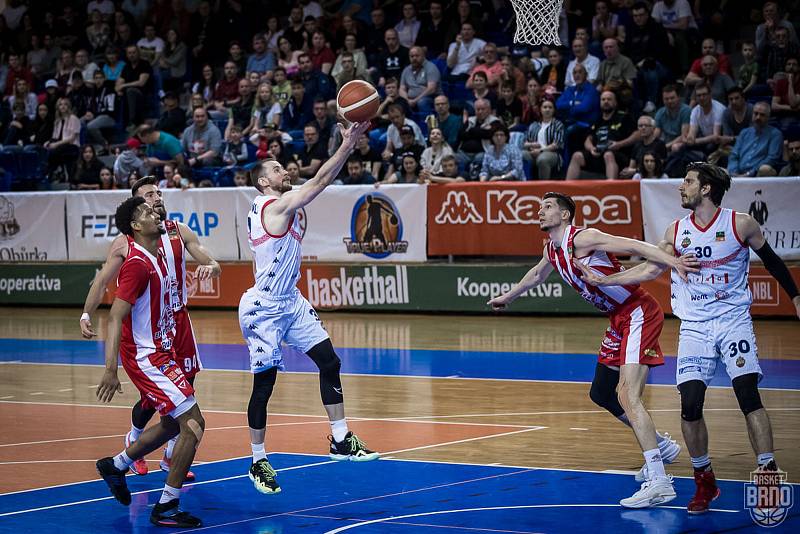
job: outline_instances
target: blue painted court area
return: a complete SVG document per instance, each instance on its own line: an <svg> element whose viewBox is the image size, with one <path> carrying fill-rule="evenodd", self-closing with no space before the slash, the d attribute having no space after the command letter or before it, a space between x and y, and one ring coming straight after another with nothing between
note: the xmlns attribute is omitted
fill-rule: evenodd
<svg viewBox="0 0 800 534"><path fill-rule="evenodd" d="M596 359L596 354L570 354L433 350L407 350L364 348L336 348L342 360L342 372L350 374L404 376L534 380L580 382L592 382ZM45 363L101 365L104 357L102 341L33 340L25 339L0 339L0 361L16 361L28 363ZM249 370L249 362L246 346L237 344L201 344L199 348L205 368L224 370ZM762 358L761 364L764 375L760 388L800 389L800 360L774 360ZM284 351L285 369L292 372L319 372L307 356L287 347ZM676 357L667 357L665 365L657 368L651 373L648 382L652 384L675 384ZM730 381L721 362L711 386L730 386Z"/></svg>
<svg viewBox="0 0 800 534"><path fill-rule="evenodd" d="M722 496L713 504L714 511L701 516L689 516L684 508L695 487L691 479L675 479L678 498L665 507L642 510L624 510L616 502L638 488L631 475L394 460L382 460L364 463L330 461L327 457L274 453L269 458L278 471L283 492L269 497L256 492L245 474L251 461L245 458L193 466L200 482L185 486L181 504L204 520L203 531L272 534L302 532L404 533L435 532L586 532L667 532L748 531L757 529L743 505L743 483L721 481ZM128 509L112 499L101 481L74 484L63 487L0 495L0 532L141 532L152 528L148 520L152 505L158 500L165 476L157 471L144 477L128 476L128 483L135 498ZM771 531L800 532L799 512L792 510L784 523Z"/></svg>

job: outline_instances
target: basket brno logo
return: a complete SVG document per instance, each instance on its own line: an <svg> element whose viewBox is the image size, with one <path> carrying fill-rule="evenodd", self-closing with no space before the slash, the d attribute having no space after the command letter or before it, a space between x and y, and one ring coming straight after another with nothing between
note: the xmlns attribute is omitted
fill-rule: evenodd
<svg viewBox="0 0 800 534"><path fill-rule="evenodd" d="M765 527L775 527L781 524L788 517L788 513L793 505L793 486L787 483L787 473L781 470L771 471L758 470L751 472L751 482L744 485L745 499L745 508L749 510L751 517L756 524Z"/></svg>
<svg viewBox="0 0 800 534"><path fill-rule="evenodd" d="M352 211L350 229L350 236L342 239L349 254L363 254L369 257L379 259L387 257L394 253L406 253L408 248L408 241L402 240L403 234L403 223L399 211L390 198L380 193L374 192L360 196L356 201Z"/></svg>

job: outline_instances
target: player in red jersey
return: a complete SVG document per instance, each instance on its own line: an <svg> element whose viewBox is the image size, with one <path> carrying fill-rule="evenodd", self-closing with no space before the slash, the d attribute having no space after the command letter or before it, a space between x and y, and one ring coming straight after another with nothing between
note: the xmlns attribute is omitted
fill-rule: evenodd
<svg viewBox="0 0 800 534"><path fill-rule="evenodd" d="M166 233L161 236L160 245L164 251L171 280L173 308L176 322L175 350L186 377L193 384L196 373L202 368L191 322L186 305L186 250L200 264L195 273L195 277L201 280L220 276L220 266L200 243L196 234L184 224L169 220L155 176L146 176L134 182L131 196L144 198L164 222ZM85 301L83 314L80 321L81 333L88 340L96 335L91 322L91 316L100 304L107 284L115 278L131 247L132 238L121 233L112 243L105 263L93 282ZM155 408L143 397L133 406L131 430L125 435L125 446L129 445L137 439L155 412ZM169 440L160 464L162 470L169 471L175 440ZM144 475L149 471L146 461L142 458L136 461L132 467L134 473ZM190 470L188 480L194 480L194 475Z"/></svg>
<svg viewBox="0 0 800 534"><path fill-rule="evenodd" d="M166 233L160 215L140 197L132 197L123 202L116 210L116 223L121 232L133 238L128 255L120 269L117 292L109 314L105 353L105 372L97 388L97 398L102 402L111 402L116 392L123 392L118 377L118 354L128 376L143 397L156 407L161 416L159 424L152 426L116 456L103 458L96 462L96 468L116 499L127 507L132 500L125 479L125 473L135 461L177 436L171 468L158 504L154 506L150 519L153 525L186 528L200 527L202 521L179 509L180 490L203 435L205 422L194 397L194 390L176 360L174 348L175 320L172 299L172 287L165 252L160 244L162 234Z"/></svg>
<svg viewBox="0 0 800 534"><path fill-rule="evenodd" d="M609 316L610 324L600 349L598 365L590 394L592 399L631 427L642 449L645 459L644 480L640 489L633 496L619 501L623 507L642 508L669 502L676 497L671 476L666 474L658 434L641 398L650 367L664 364L664 359L658 340L663 324L663 313L654 298L637 285L597 287L584 283L576 263L582 263L592 269L609 274L623 269L613 254L638 255L674 267L681 276L697 271L693 257L675 257L648 243L607 234L595 229L578 228L572 225L576 205L569 196L558 193L546 193L543 198L538 214L541 229L550 235L543 259L526 274L513 289L487 302L495 310L504 309L523 293L546 280L554 268L587 301ZM668 449L677 446L670 439ZM618 389L618 402L614 395L614 388Z"/></svg>

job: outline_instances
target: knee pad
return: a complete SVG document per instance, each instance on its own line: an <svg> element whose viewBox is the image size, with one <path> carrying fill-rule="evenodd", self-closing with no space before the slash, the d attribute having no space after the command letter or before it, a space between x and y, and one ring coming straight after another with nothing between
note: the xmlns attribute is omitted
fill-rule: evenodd
<svg viewBox="0 0 800 534"><path fill-rule="evenodd" d="M750 373L738 377L732 380L733 388L742 413L746 416L750 413L763 408L758 387L758 373Z"/></svg>
<svg viewBox="0 0 800 534"><path fill-rule="evenodd" d="M267 405L268 401L271 396L276 380L277 372L277 368L273 367L265 371L253 375L253 387L248 407L248 423L250 428L255 429L262 429L266 427L267 413Z"/></svg>
<svg viewBox="0 0 800 534"><path fill-rule="evenodd" d="M678 387L681 397L681 415L682 419L688 422L699 421L703 416L704 397L706 389L706 385L700 380L690 380L679 385Z"/></svg>
<svg viewBox="0 0 800 534"><path fill-rule="evenodd" d="M308 355L315 363L319 369L320 383L320 392L323 404L328 405L338 404L343 402L342 388L340 376L341 361L335 352L330 340L326 339L308 351Z"/></svg>
<svg viewBox="0 0 800 534"><path fill-rule="evenodd" d="M598 363L595 371L595 375L590 388L589 396L594 403L610 412L614 417L619 417L625 413L617 397L616 389L619 379L619 371L612 369L605 365Z"/></svg>

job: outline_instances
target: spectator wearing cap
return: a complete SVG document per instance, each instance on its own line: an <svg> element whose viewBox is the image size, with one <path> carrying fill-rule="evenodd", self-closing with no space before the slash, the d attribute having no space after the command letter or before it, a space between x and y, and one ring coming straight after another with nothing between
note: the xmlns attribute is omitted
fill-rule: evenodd
<svg viewBox="0 0 800 534"><path fill-rule="evenodd" d="M411 108L421 113L429 113L433 111L433 99L440 91L440 73L437 67L425 58L424 50L420 47L414 46L409 51L409 65L404 68L401 75L399 92L400 96L407 100Z"/></svg>
<svg viewBox="0 0 800 534"><path fill-rule="evenodd" d="M414 129L408 125L400 127L399 133L400 141L398 145L395 145L394 151L388 165L385 178L389 178L398 170L403 169L403 157L408 154L412 154L415 159L419 161L424 149L423 145L417 142Z"/></svg>
<svg viewBox="0 0 800 534"><path fill-rule="evenodd" d="M405 126L411 127L416 143L423 147L425 140L420 128L412 119L406 117L403 107L396 102L388 106L388 118L390 122L386 134L386 147L382 154L384 161L390 161L397 147L401 146L400 130Z"/></svg>
<svg viewBox="0 0 800 534"><path fill-rule="evenodd" d="M145 163L151 167L162 167L163 165L170 164L183 166L185 162L182 145L178 138L171 134L148 125L142 125L137 130L137 137L142 143L146 145L146 156Z"/></svg>
<svg viewBox="0 0 800 534"><path fill-rule="evenodd" d="M39 95L38 100L42 103L46 104L53 114L55 112L56 104L62 94L57 81L53 79L50 79L45 82L45 91L44 95Z"/></svg>
<svg viewBox="0 0 800 534"><path fill-rule="evenodd" d="M264 34L260 33L254 36L252 41L253 53L248 57L246 71L248 76L254 72L271 79L276 65L276 59L274 54L268 50L268 45L267 40Z"/></svg>
<svg viewBox="0 0 800 534"><path fill-rule="evenodd" d="M156 125L156 129L166 132L172 136L179 137L186 126L187 121L186 112L179 105L178 97L176 93L172 91L167 91L161 99L163 107L163 111Z"/></svg>
<svg viewBox="0 0 800 534"><path fill-rule="evenodd" d="M125 189L129 187L129 180L131 175L134 174L139 177L143 176L147 174L147 168L144 161L140 158L142 142L136 137L130 137L126 143L126 148L117 157L114 163L113 168L114 179L118 188Z"/></svg>
<svg viewBox="0 0 800 534"><path fill-rule="evenodd" d="M728 160L728 171L733 177L746 176L776 176L782 159L783 137L779 130L769 125L770 107L767 102L757 102L753 107L752 126L742 130L737 138Z"/></svg>
<svg viewBox="0 0 800 534"><path fill-rule="evenodd" d="M508 143L510 136L508 128L498 121L491 129L491 149L487 150L483 158L481 170L479 175L480 181L506 181L513 180L522 181L526 179L524 172L521 152L517 147Z"/></svg>
<svg viewBox="0 0 800 534"><path fill-rule="evenodd" d="M193 111L193 124L184 131L181 139L181 143L187 165L192 168L215 166L219 164L219 159L222 143L222 136L217 126L210 122L206 111L203 107Z"/></svg>

